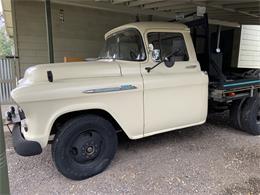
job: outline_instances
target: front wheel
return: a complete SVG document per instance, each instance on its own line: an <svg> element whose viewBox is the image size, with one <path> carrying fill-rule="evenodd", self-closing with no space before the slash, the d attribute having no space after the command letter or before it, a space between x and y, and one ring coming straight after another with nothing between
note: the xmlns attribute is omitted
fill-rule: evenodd
<svg viewBox="0 0 260 195"><path fill-rule="evenodd" d="M88 178L97 174L103 171L109 165L115 154L117 146L117 136L115 131L111 123L103 118L95 115L88 115L84 116L80 116L72 119L64 124L63 126L56 135L54 142L52 146L52 154L54 162L59 172L60 172L66 177L75 180L82 180Z"/></svg>

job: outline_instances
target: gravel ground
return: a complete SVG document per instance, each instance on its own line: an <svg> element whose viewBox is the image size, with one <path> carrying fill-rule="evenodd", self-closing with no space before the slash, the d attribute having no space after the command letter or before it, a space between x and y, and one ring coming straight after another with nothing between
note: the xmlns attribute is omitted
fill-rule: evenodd
<svg viewBox="0 0 260 195"><path fill-rule="evenodd" d="M19 156L14 152L9 134L6 131L7 157L8 159L11 193L14 194L119 194L221 194L225 195L232 194L260 194L260 137L252 136L229 127L227 115L219 114L210 116L209 121L204 125L171 132L134 141L127 139L124 135L120 136L118 151L111 165L102 173L89 179L82 181L72 181L63 177L55 168L51 158L51 149L49 145L41 155L32 157L23 157Z"/></svg>

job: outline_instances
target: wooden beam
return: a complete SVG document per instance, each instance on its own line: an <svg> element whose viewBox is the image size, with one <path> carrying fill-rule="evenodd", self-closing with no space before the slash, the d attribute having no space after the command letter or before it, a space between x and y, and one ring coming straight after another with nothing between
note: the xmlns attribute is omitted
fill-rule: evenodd
<svg viewBox="0 0 260 195"><path fill-rule="evenodd" d="M172 0L168 0L166 1L160 2L148 4L143 6L143 9L156 9L158 8L171 6L178 5L182 5L186 2L187 4L187 2L191 2L191 0L176 1Z"/></svg>
<svg viewBox="0 0 260 195"><path fill-rule="evenodd" d="M220 0L211 0L207 1L208 4L215 5L213 4L218 5L231 6L231 7L241 4L255 3L260 2L260 0L226 0L228 1Z"/></svg>
<svg viewBox="0 0 260 195"><path fill-rule="evenodd" d="M232 7L232 5L240 6L244 3L246 7L245 0L191 0L129 0L109 0L105 2L98 2L86 0L52 0L53 2L90 8L103 10L134 15L151 15L161 17L166 20L175 18L176 12L185 12L193 9L192 3L194 5L194 9L196 9L196 6L206 6L208 12L216 13L214 15L220 15L224 14L228 15L232 17L233 21L239 21L241 17L244 21L245 17L241 16L248 16L245 18L255 21L259 20L259 14L254 12L250 13L248 9L240 10ZM255 3L257 8L257 4L260 0L247 0L246 3Z"/></svg>
<svg viewBox="0 0 260 195"><path fill-rule="evenodd" d="M260 8L258 7L248 7L246 8L239 8L236 10L240 11L244 11L248 12L255 11L259 11L260 13Z"/></svg>
<svg viewBox="0 0 260 195"><path fill-rule="evenodd" d="M250 17L258 18L259 16L252 14L249 13L244 11L240 11L232 8L228 8L222 5L212 4L207 4L206 7L208 7L222 10L229 11L227 12L239 13L243 15L252 16ZM205 4L203 3L193 3L200 6L205 6Z"/></svg>
<svg viewBox="0 0 260 195"><path fill-rule="evenodd" d="M260 21L258 19L254 18L244 15L233 14L229 13L225 13L220 15L221 14L214 14L208 13L209 17L212 19L216 19L232 21L239 21L239 23L244 20L253 21L251 20L258 21L256 20Z"/></svg>
<svg viewBox="0 0 260 195"><path fill-rule="evenodd" d="M47 37L48 52L49 56L49 63L54 63L54 55L53 40L52 23L51 8L51 4L50 0L45 0L45 15L46 21Z"/></svg>
<svg viewBox="0 0 260 195"><path fill-rule="evenodd" d="M128 6L131 7L139 6L142 5L151 4L152 3L166 1L164 0L139 0L135 1L129 2Z"/></svg>
<svg viewBox="0 0 260 195"><path fill-rule="evenodd" d="M132 0L112 0L111 3L114 4L122 4L130 2Z"/></svg>
<svg viewBox="0 0 260 195"><path fill-rule="evenodd" d="M193 4L185 5L182 4L182 5L169 6L163 7L158 8L157 11L171 10L175 11L173 10L179 10L183 9L183 10L191 8L194 8L195 12L196 10L196 5Z"/></svg>
<svg viewBox="0 0 260 195"><path fill-rule="evenodd" d="M253 10L249 11L250 13L258 15L260 14L260 10Z"/></svg>
<svg viewBox="0 0 260 195"><path fill-rule="evenodd" d="M60 0L52 0L52 2L60 4L63 4L76 6L89 8L94 9L104 10L113 12L122 13L133 15L152 15L169 19L173 18L172 17L172 15L168 13L164 12L159 12L152 10L143 10L142 8L138 7L130 7L119 4L114 5L116 4L101 2L82 1L74 0L73 2L72 0L68 1Z"/></svg>
<svg viewBox="0 0 260 195"><path fill-rule="evenodd" d="M0 105L0 158L0 172L1 182L0 180L1 193L6 194L10 194L9 182L8 171L6 155L5 134L4 135L3 118L1 108L1 103Z"/></svg>
<svg viewBox="0 0 260 195"><path fill-rule="evenodd" d="M240 24L236 22L230 22L221 20L213 19L209 19L209 24L214 25L219 25L223 26L232 27L239 28L240 26Z"/></svg>
<svg viewBox="0 0 260 195"><path fill-rule="evenodd" d="M230 4L222 4L224 7L236 9L242 8L253 7L260 7L260 2L250 2L252 3L248 2L244 3L246 2L242 3Z"/></svg>

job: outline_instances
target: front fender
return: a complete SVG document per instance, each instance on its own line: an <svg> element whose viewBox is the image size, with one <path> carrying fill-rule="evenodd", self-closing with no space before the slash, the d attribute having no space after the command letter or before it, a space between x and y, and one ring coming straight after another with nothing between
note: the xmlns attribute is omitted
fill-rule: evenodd
<svg viewBox="0 0 260 195"><path fill-rule="evenodd" d="M129 137L131 139L135 139L143 137L143 115L142 94L141 90L135 90L131 91L127 91L115 93L111 93L94 95L88 95L83 98L66 99L58 100L35 102L31 102L23 103L19 106L24 110L26 118L26 122L28 127L28 131L22 130L22 132L26 140L36 141L39 142L43 149L47 145L52 127L56 120L61 116L67 113L78 111L81 111L97 109L103 110L109 113L118 123Z"/></svg>
<svg viewBox="0 0 260 195"><path fill-rule="evenodd" d="M93 109L100 109L110 113L122 128L127 135L132 139L143 137L143 83L139 73L139 65L134 69L138 71L133 74L112 77L110 76L99 78L73 79L59 81L55 81L52 83L24 84L12 91L12 97L24 111L26 118L26 122L28 126L28 131L25 131L22 127L22 132L26 140L36 141L40 143L43 148L47 145L52 127L56 119L64 114L71 112Z"/></svg>

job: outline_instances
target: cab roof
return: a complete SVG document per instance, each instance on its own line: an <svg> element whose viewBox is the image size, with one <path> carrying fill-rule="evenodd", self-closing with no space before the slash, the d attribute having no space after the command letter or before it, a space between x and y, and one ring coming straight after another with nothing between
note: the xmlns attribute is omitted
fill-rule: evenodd
<svg viewBox="0 0 260 195"><path fill-rule="evenodd" d="M106 38L112 34L113 34L120 31L130 28L134 28L140 31L141 34L145 32L146 30L157 29L155 30L164 29L162 30L169 29L183 31L189 31L189 28L185 25L181 23L173 22L135 22L137 23L132 23L120 26L111 30L105 34L105 38Z"/></svg>

